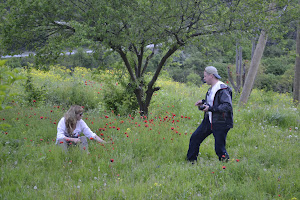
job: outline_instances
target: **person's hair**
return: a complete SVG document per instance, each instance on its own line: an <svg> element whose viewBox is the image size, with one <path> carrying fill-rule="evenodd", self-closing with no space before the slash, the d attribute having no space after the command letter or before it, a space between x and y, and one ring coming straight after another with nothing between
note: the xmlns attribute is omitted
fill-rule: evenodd
<svg viewBox="0 0 300 200"><path fill-rule="evenodd" d="M76 105L72 105L69 110L65 113L64 117L65 119L65 123L67 130L68 134L71 136L73 136L73 132L76 127L77 120L77 116L76 115L81 113L83 112L83 108L80 106Z"/></svg>

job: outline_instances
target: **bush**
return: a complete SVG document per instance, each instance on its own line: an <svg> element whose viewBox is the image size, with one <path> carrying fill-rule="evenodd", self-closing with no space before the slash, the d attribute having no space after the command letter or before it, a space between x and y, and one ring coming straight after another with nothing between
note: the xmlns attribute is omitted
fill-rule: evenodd
<svg viewBox="0 0 300 200"><path fill-rule="evenodd" d="M189 85L193 84L199 86L203 83L202 78L202 77L197 74L193 73L190 73L187 77L187 82Z"/></svg>
<svg viewBox="0 0 300 200"><path fill-rule="evenodd" d="M277 78L277 82L276 84L274 89L273 87L273 91L281 93L285 93L288 92L292 93L293 84L295 72L293 67L289 67L285 72L285 73Z"/></svg>
<svg viewBox="0 0 300 200"><path fill-rule="evenodd" d="M133 113L138 109L138 105L137 100L133 91L133 88L129 86L125 88L122 85L116 84L105 89L104 96L104 101L106 108L112 110L115 114L125 115L129 113Z"/></svg>
<svg viewBox="0 0 300 200"><path fill-rule="evenodd" d="M254 87L259 89L263 89L267 91L273 91L281 93L292 92L293 83L294 77L294 70L292 66L290 65L283 75L275 75L271 73L269 74L262 73L257 75Z"/></svg>
<svg viewBox="0 0 300 200"><path fill-rule="evenodd" d="M280 75L284 74L291 66L291 63L293 66L295 62L295 58L291 57L286 57L287 56L283 57L267 58L266 58L262 60L262 63L265 68L265 73L269 74Z"/></svg>
<svg viewBox="0 0 300 200"><path fill-rule="evenodd" d="M187 77L190 73L194 72L190 69L183 68L181 67L175 65L177 64L173 64L173 66L171 66L168 68L168 72L174 81L179 82L185 82L187 81Z"/></svg>
<svg viewBox="0 0 300 200"><path fill-rule="evenodd" d="M259 89L263 89L267 91L272 91L276 84L277 80L277 76L276 76L273 74L261 74L257 76L256 79L255 84L254 82L254 87Z"/></svg>
<svg viewBox="0 0 300 200"><path fill-rule="evenodd" d="M115 114L125 115L129 113L134 113L138 108L138 103L136 97L134 93L134 89L133 84L130 84L129 77L121 71L115 70L114 71L108 70L104 71L99 71L99 74L95 73L94 72L93 79L103 83L103 102L104 103L100 102L100 106L101 106L108 110L112 110Z"/></svg>
<svg viewBox="0 0 300 200"><path fill-rule="evenodd" d="M32 78L32 74L31 76L30 71L28 68L27 72L26 77L27 78L25 84L23 85L24 87L24 99L27 101L28 105L32 105L31 106L37 103L38 102L42 102L45 100L45 96L46 90L44 85L43 85L39 88L34 86Z"/></svg>

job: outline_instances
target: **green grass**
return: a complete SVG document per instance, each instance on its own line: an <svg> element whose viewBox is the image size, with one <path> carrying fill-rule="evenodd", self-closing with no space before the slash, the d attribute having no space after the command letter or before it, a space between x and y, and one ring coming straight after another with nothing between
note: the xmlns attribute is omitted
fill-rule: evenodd
<svg viewBox="0 0 300 200"><path fill-rule="evenodd" d="M91 109L84 113L84 119L91 129L107 141L113 141L113 144L101 145L94 141L89 141L89 154L82 152L76 148L71 149L67 154L55 145L56 131L56 125L68 107L64 107L64 102L60 105L44 104L40 103L33 106L22 106L22 99L16 100L12 109L0 111L0 124L8 123L12 126L1 132L0 137L0 162L1 166L0 187L0 199L252 199L300 199L300 176L299 159L300 155L299 138L299 130L300 118L299 107L294 107L289 94L266 93L263 91L253 90L250 101L246 107L237 107L238 95L234 96L234 128L228 133L227 148L231 158L228 163L220 163L215 155L213 136L208 137L200 147L200 157L198 163L192 164L185 161L186 154L191 133L195 130L202 119L202 113L193 105L197 100L204 97L207 85L200 88L176 83L169 80L160 80L157 84L163 88L154 95L148 118L144 119L137 115L133 118L129 116L119 116L101 107L97 109ZM100 89L90 86L82 90L93 97ZM55 80L50 84L48 79L48 93L55 92ZM95 82L97 86L103 83ZM15 91L20 86L16 85Z"/></svg>

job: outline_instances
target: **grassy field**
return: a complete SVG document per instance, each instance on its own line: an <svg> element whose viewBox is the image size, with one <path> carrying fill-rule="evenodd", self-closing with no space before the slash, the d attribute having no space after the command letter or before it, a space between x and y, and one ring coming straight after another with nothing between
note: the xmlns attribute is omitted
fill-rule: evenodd
<svg viewBox="0 0 300 200"><path fill-rule="evenodd" d="M242 108L237 105L239 97L234 93L234 128L228 133L227 147L231 160L227 163L219 162L215 154L213 136L208 137L201 146L198 164L192 164L185 161L190 136L201 122L203 115L194 105L196 101L203 98L208 86L197 87L176 83L163 76L157 83L162 89L154 94L148 118L143 118L138 115L119 115L103 106L103 91L109 88L118 86L109 73L97 78L90 71L79 68L72 73L63 68L59 70L52 70L46 73L38 71L31 71L32 83L36 88L42 88L46 96L39 101L35 101L29 106L24 99L27 94L22 87L25 82L15 83L10 91L17 94L8 101L12 108L0 111L0 123L11 125L0 133L0 161L1 167L0 190L0 199L151 199L289 199L300 199L300 174L299 159L300 155L299 134L300 116L299 107L293 107L291 94L282 94L253 90L248 105ZM110 143L104 145L91 140L89 142L89 153L83 152L73 147L67 154L55 145L57 123L68 108L65 103L75 93L76 98L85 99L86 107L93 106L84 113L83 119L93 131Z"/></svg>

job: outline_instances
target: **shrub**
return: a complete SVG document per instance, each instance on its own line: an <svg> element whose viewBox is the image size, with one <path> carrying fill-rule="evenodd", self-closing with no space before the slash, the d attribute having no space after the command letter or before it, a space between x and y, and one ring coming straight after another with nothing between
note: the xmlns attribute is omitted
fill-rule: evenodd
<svg viewBox="0 0 300 200"><path fill-rule="evenodd" d="M133 89L129 84L126 88L121 85L117 84L114 85L110 85L110 87L106 88L104 94L104 101L106 108L111 110L115 112L114 113L122 115L125 115L129 113L133 113L138 109L138 105L137 100L133 91Z"/></svg>
<svg viewBox="0 0 300 200"><path fill-rule="evenodd" d="M272 91L276 84L277 80L277 76L276 76L273 74L259 74L256 78L256 80L254 84L254 87L259 89L263 89L267 91Z"/></svg>
<svg viewBox="0 0 300 200"><path fill-rule="evenodd" d="M45 99L45 95L46 91L45 86L42 85L40 88L34 86L33 83L32 76L30 73L30 69L27 70L26 79L27 77L25 84L23 85L25 94L24 92L25 97L24 98L30 106L36 103L37 102L43 102Z"/></svg>
<svg viewBox="0 0 300 200"><path fill-rule="evenodd" d="M267 58L263 59L262 62L262 63L265 68L265 73L269 74L280 75L284 74L291 66L290 64L294 65L295 60L296 59L292 57L282 56L283 57Z"/></svg>
<svg viewBox="0 0 300 200"><path fill-rule="evenodd" d="M199 86L203 83L202 81L202 77L197 74L193 73L190 73L187 77L187 82L189 85L193 84Z"/></svg>
<svg viewBox="0 0 300 200"><path fill-rule="evenodd" d="M124 115L130 113L134 113L138 109L138 105L136 97L134 91L133 83L130 83L129 78L123 71L117 70L107 70L103 71L99 70L97 74L94 70L93 79L99 82L103 83L103 92L102 90L103 98L103 102L98 103L105 109L110 110L117 114Z"/></svg>

